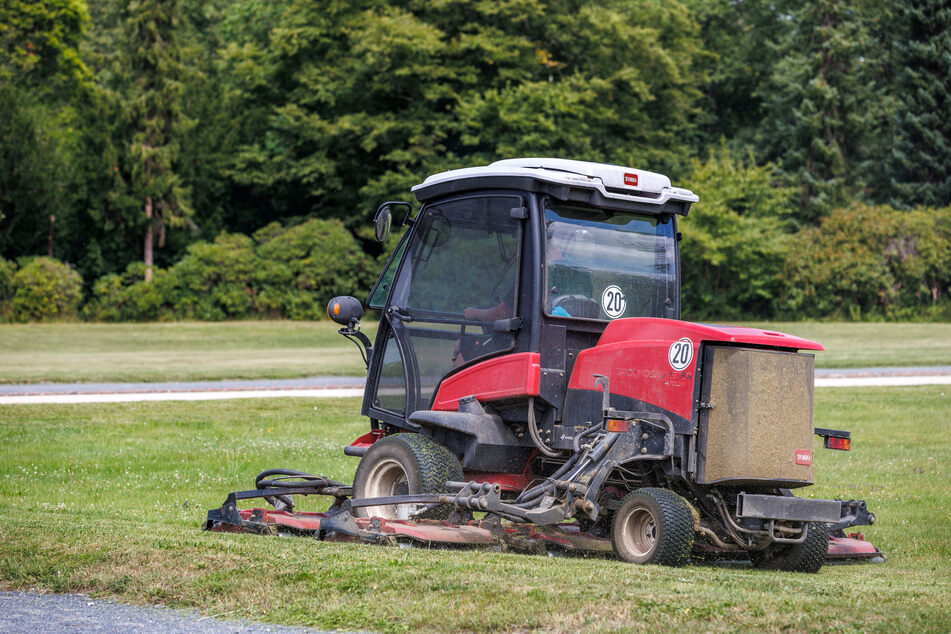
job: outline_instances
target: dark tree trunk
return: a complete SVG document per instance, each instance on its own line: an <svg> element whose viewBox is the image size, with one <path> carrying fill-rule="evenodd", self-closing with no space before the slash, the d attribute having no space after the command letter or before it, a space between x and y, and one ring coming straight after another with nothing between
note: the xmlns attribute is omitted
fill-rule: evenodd
<svg viewBox="0 0 951 634"><path fill-rule="evenodd" d="M151 197L146 197L145 209L145 213L148 220L144 245L144 262L146 267L145 274L145 281L148 282L152 281L153 275L152 269L154 261L153 256L154 229L153 214L153 205Z"/></svg>

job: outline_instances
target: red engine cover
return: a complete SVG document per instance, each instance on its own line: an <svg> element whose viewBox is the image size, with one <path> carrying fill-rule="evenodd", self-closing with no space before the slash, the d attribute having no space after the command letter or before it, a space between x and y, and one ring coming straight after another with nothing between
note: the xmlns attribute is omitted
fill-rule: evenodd
<svg viewBox="0 0 951 634"><path fill-rule="evenodd" d="M609 324L595 347L583 351L579 354L569 382L569 389L594 389L594 374L604 374L610 378L611 393L640 400L660 407L686 419L691 418L693 402L694 380L699 346L702 341L727 342L800 350L824 350L820 344L802 338L771 331L742 327L715 326L657 318L630 318L613 321Z"/></svg>
<svg viewBox="0 0 951 634"><path fill-rule="evenodd" d="M475 395L482 402L522 396L536 396L539 392L540 370L540 355L536 353L515 353L490 359L460 371L444 380L438 390L432 409L454 411L458 409L459 399L469 395Z"/></svg>

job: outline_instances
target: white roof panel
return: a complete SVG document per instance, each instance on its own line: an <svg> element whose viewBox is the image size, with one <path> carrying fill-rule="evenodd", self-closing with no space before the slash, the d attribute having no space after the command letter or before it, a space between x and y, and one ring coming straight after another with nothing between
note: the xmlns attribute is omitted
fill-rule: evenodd
<svg viewBox="0 0 951 634"><path fill-rule="evenodd" d="M486 166L453 170L432 175L421 184L412 188L414 192L436 184L465 179L507 176L529 176L547 182L571 186L596 189L607 198L637 201L643 203L662 205L671 200L693 203L700 199L689 190L672 187L669 178L661 174L622 166L564 159L538 157L501 160Z"/></svg>

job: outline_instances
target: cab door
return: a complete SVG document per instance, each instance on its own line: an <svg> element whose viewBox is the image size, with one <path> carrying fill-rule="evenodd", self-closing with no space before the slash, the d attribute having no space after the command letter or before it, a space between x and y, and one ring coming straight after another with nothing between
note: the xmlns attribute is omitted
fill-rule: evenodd
<svg viewBox="0 0 951 634"><path fill-rule="evenodd" d="M381 355L370 372L363 411L372 418L407 428L415 427L405 420L411 412L429 407L441 379L456 369L513 350L518 311L520 254L525 203L521 196L508 194L488 195L465 196L425 206L415 220L413 230L402 250L383 313L373 355Z"/></svg>

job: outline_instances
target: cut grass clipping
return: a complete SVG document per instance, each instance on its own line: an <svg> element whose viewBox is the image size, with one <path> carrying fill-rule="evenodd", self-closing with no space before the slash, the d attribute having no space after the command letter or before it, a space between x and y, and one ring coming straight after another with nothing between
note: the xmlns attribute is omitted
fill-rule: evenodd
<svg viewBox="0 0 951 634"><path fill-rule="evenodd" d="M810 496L866 498L880 521L864 530L869 539L889 555L885 565L827 566L817 575L761 571L740 567L689 565L683 568L629 565L612 559L538 556L487 551L406 549L199 531L207 509L219 507L229 491L251 488L255 473L270 467L298 468L350 482L357 460L342 455L341 447L366 430L357 400L280 400L51 406L27 405L0 407L0 587L88 593L131 602L200 608L205 614L329 628L384 631L597 630L769 630L948 631L951 627L951 506L951 392L945 387L817 390L817 425L851 429L854 441L851 453L815 449L818 485L807 490ZM317 509L318 499L304 499L304 511Z"/></svg>
<svg viewBox="0 0 951 634"><path fill-rule="evenodd" d="M0 383L141 381L146 382L231 379L294 378L322 375L365 377L365 369L354 345L336 333L338 326L329 322L252 321L212 323L191 322L135 324L0 324L0 347L4 363L0 365ZM951 358L951 323L836 323L792 322L747 324L800 336L823 343L827 350L816 354L816 368L885 366L948 365ZM377 323L368 321L363 329L373 339Z"/></svg>

